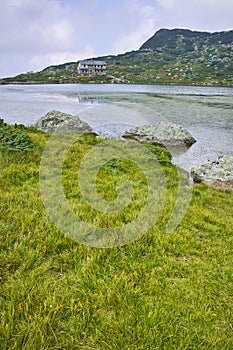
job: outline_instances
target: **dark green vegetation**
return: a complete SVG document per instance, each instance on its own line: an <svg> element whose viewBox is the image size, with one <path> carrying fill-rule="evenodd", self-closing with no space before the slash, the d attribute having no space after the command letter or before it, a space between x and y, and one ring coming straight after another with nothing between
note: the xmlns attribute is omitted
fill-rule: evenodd
<svg viewBox="0 0 233 350"><path fill-rule="evenodd" d="M66 63L57 66L53 66L46 68L40 72L23 74L10 78L3 79L5 83L17 82L22 83L132 83L155 84L221 85L233 86L233 31L215 33L199 32L194 32L189 30L177 29L172 30L160 29L154 36L144 43L140 49L115 56L106 56L96 58L99 60L105 60L107 64L107 72L105 76L101 76L83 77L78 75L76 62Z"/></svg>
<svg viewBox="0 0 233 350"><path fill-rule="evenodd" d="M177 189L176 168L169 162L169 154L160 148L150 148L161 163L166 178L168 187L166 204L157 224L138 240L125 246L109 249L98 249L81 245L64 236L49 220L44 210L39 188L39 173L41 154L49 135L32 129L24 129L33 142L34 148L29 152L14 152L7 150L1 150L1 201L0 282L0 338L1 350L15 349L36 350L56 349L101 350L113 349L117 350L194 349L218 349L231 350L233 346L233 281L232 277L233 257L233 231L232 227L233 207L233 193L229 191L221 192L203 185L195 185L191 205L182 222L176 230L168 235L165 230L166 224L173 210ZM91 136L85 136L78 139L69 152L64 163L64 188L74 210L79 211L81 198L76 181L77 170L82 158L97 142L102 142ZM119 167L117 177L131 174L129 165L114 161L100 171L99 193L108 200L114 198L112 171ZM142 172L134 176L135 186L143 181ZM82 215L88 219L90 214L89 208L82 205ZM113 217L105 225L115 225Z"/></svg>
<svg viewBox="0 0 233 350"><path fill-rule="evenodd" d="M25 131L25 127L22 125L16 125L12 126L5 123L4 123L3 119L0 119L0 149L6 149L12 151L27 151L32 150L33 146L32 140L31 139L27 134Z"/></svg>

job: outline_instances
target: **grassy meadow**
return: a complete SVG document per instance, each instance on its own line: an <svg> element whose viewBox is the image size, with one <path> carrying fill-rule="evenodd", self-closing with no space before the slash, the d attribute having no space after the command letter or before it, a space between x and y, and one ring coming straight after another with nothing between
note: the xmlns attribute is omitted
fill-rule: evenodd
<svg viewBox="0 0 233 350"><path fill-rule="evenodd" d="M48 217L44 209L40 192L39 179L41 155L49 136L31 128L20 128L20 137L27 146L27 150L12 148L12 142L8 147L9 139L5 137L0 154L1 227L0 248L0 349L51 350L65 349L92 350L167 350L204 349L233 350L233 191L219 191L204 185L194 185L190 207L179 226L172 233L166 233L166 225L174 207L178 182L176 169L170 162L169 154L159 147L149 147L160 162L167 181L167 193L166 202L156 225L137 240L122 246L104 249L91 247L75 242L58 230ZM113 227L132 220L143 205L147 187L142 173L130 164L114 161L99 171L99 195L110 201L116 197L114 176L119 180L124 176L135 181L134 200L137 205L130 206L120 215L99 215L84 203L76 183L77 171L83 157L99 140L92 136L84 136L79 138L67 154L63 171L64 190L72 208L84 221L99 222L100 227Z"/></svg>

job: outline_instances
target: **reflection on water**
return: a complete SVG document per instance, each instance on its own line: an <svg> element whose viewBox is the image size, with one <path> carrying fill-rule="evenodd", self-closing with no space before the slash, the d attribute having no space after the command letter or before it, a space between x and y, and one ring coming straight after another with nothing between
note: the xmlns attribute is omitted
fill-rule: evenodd
<svg viewBox="0 0 233 350"><path fill-rule="evenodd" d="M124 140L122 137L123 134L128 130L134 127L135 126L131 124L121 123L109 123L105 124L97 125L98 126L94 127L95 134L96 133L100 136L108 138L122 138L122 140Z"/></svg>
<svg viewBox="0 0 233 350"><path fill-rule="evenodd" d="M20 123L29 125L52 109L58 110L76 115L88 123L103 135L108 136L120 136L128 127L154 123L160 121L166 121L184 125L197 141L186 153L173 152L175 162L189 171L193 165L202 164L212 160L224 153L233 153L233 89L229 88L178 87L174 86L115 85L72 85L0 86L0 117L9 123Z"/></svg>

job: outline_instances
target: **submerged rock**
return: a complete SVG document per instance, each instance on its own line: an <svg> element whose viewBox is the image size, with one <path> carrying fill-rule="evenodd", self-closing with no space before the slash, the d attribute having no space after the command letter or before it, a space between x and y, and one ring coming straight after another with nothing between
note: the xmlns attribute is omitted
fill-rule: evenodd
<svg viewBox="0 0 233 350"><path fill-rule="evenodd" d="M233 190L233 155L224 155L217 158L217 160L207 164L201 165L200 167L196 167L192 168L191 173L194 182L200 183L204 183L218 189L228 189Z"/></svg>
<svg viewBox="0 0 233 350"><path fill-rule="evenodd" d="M58 111L54 110L53 110L49 112L43 117L39 118L35 124L33 126L36 128L45 132L52 132L56 131L63 132L69 132L89 134L90 133L95 134L90 126L85 122L81 121L78 117Z"/></svg>
<svg viewBox="0 0 233 350"><path fill-rule="evenodd" d="M125 132L123 136L125 138L134 139L138 141L143 143L147 143L155 145L176 147L177 146L183 146L190 147L196 141L190 133L180 125L162 122L159 122L154 124L136 127Z"/></svg>

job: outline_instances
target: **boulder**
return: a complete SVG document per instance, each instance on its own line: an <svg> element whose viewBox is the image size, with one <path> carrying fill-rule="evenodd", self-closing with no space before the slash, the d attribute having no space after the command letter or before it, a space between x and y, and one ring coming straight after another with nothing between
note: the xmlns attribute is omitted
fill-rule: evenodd
<svg viewBox="0 0 233 350"><path fill-rule="evenodd" d="M81 121L78 117L58 111L54 110L48 112L45 116L38 119L36 123L33 124L34 127L45 132L52 132L56 131L63 132L67 132L82 133L86 134L88 133L95 134L90 126L85 122Z"/></svg>
<svg viewBox="0 0 233 350"><path fill-rule="evenodd" d="M173 147L182 146L190 147L196 141L189 132L180 125L162 122L159 122L154 124L150 125L141 126L133 128L125 132L123 136L125 138L134 139L140 142L145 143L156 145L165 146L163 147L169 146Z"/></svg>
<svg viewBox="0 0 233 350"><path fill-rule="evenodd" d="M191 175L194 182L200 183L204 183L218 189L228 189L233 190L233 155L224 155L217 158L217 160L207 164L202 165L199 167L193 167L191 171Z"/></svg>

